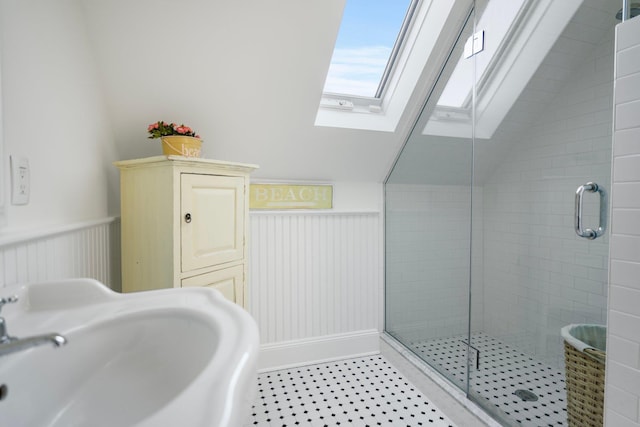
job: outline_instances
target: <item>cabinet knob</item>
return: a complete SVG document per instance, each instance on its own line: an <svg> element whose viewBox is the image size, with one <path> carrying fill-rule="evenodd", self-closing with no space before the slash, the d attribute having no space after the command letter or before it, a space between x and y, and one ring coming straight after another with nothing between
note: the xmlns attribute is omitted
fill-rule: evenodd
<svg viewBox="0 0 640 427"><path fill-rule="evenodd" d="M190 213L186 213L185 216L185 221L186 223L190 223L192 219L191 215Z"/></svg>

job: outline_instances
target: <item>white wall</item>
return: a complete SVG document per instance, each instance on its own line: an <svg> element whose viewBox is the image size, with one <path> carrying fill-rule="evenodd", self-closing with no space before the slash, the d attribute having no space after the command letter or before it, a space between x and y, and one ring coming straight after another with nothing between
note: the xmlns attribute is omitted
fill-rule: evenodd
<svg viewBox="0 0 640 427"><path fill-rule="evenodd" d="M609 312L605 402L605 425L611 427L640 427L639 403L640 399L640 269L640 169L640 18L635 18L618 25L616 33L615 131L614 135L613 169L612 228L611 244Z"/></svg>
<svg viewBox="0 0 640 427"><path fill-rule="evenodd" d="M116 125L115 140L122 158L144 157L159 154L159 142L147 140L146 125L160 119L187 123L198 131L204 139L203 155L210 158L258 164L261 168L252 175L257 179L307 180L330 182L381 182L402 140L400 132L379 132L314 126L314 122L341 18L344 0L215 1L203 0L81 0L87 21L90 37L104 82L109 112ZM166 16L184 16L167 24ZM404 119L398 129L405 129L408 119Z"/></svg>
<svg viewBox="0 0 640 427"><path fill-rule="evenodd" d="M365 348L377 348L377 334L380 327L381 260L380 217L382 208L382 185L361 172L362 167L383 175L379 162L388 162L389 156L358 163L363 145L377 154L384 145L387 153L392 152L392 134L380 135L341 130L351 143L327 128L314 128L313 121L324 77L321 62L329 58L339 18L328 28L323 27L327 17L338 18L343 3L316 2L313 8L290 2L277 8L262 2L260 8L248 10L236 2L192 2L193 15L203 19L213 7L216 22L190 22L192 43L184 49L212 48L204 55L213 60L213 71L182 57L168 66L163 56L145 49L166 40L170 53L178 52L185 32L172 33L156 22L148 24L154 29L146 35L137 25L148 20L134 15L148 12L143 3L114 6L104 2L87 11L90 1L2 0L2 74L4 113L5 154L25 155L30 161L32 189L29 206L9 206L8 226L0 232L0 285L89 275L118 288L119 281L116 273L103 274L105 252L115 266L120 256L112 239L103 240L91 230L77 233L67 227L84 229L85 220L119 214L118 174L111 161L124 157L159 154L159 144L146 139L146 123L162 118L188 121L191 113L210 130L205 155L262 164L262 159L271 159L262 168L263 182L291 181L328 182L334 185L334 211L309 215L314 219L322 218L320 228L291 229L289 237L330 256L297 267L300 275L283 284L260 270L266 261L281 274L291 261L281 254L256 252L252 269L256 273L250 287L257 298L253 311L259 321L265 345L302 340L326 339L326 335L365 335ZM261 306L275 293L284 296L283 288L309 297L305 312L289 304L279 305L275 322ZM260 221L254 229L256 247L270 247L276 237L268 224ZM314 324L296 334L282 335L277 332L282 319L304 326L307 313L313 313ZM95 46L107 49L131 48L131 61L107 62ZM350 305L316 299L316 291L323 292L348 292ZM134 26L128 28L140 38L133 40L118 28L100 6ZM305 217L300 214L258 214L289 223ZM306 30L307 46L290 25L276 23L287 19ZM314 279L318 271L332 268L336 276L319 283ZM157 86L186 86L190 89L156 92ZM218 34L202 43L200 31ZM264 107L253 109L252 96L257 96ZM330 35L322 38L310 26L317 26ZM295 56L296 51L307 51L309 61ZM326 45L322 56L313 43ZM276 96L266 97L270 91L283 91ZM233 32L239 37L230 39L225 31ZM300 21L301 14L310 18L311 22ZM192 79L195 69L203 79ZM366 251L353 252L364 243ZM267 32L259 39L260 25ZM147 88L161 99L148 96ZM105 42L100 35L116 38ZM369 304L353 304L363 298ZM159 66L168 74L155 73ZM293 151L282 148L293 143Z"/></svg>
<svg viewBox="0 0 640 427"><path fill-rule="evenodd" d="M160 154L159 142L146 139L146 124L159 119L185 121L205 136L204 156L214 158L260 164L255 180L311 181L334 184L337 209L356 211L381 209L379 185L402 137L390 132L371 132L315 127L313 123L345 1L283 2L136 1L65 0L53 2L44 0L2 1L4 136L3 172L5 195L9 196L9 154L26 156L31 164L32 192L29 206L9 206L9 222L4 231L73 222L119 212L118 175L111 161ZM165 25L164 18L173 7L190 18Z"/></svg>
<svg viewBox="0 0 640 427"><path fill-rule="evenodd" d="M116 159L113 142L113 135L107 115L91 47L87 44L86 29L81 10L75 0L44 1L38 0L11 1L2 0L0 4L0 25L2 33L2 86L4 125L4 155L3 162L7 205L10 201L9 178L9 155L25 156L29 159L31 188L30 203L25 206L8 206L8 222L6 232L22 229L31 229L52 224L60 224L107 216L108 198L116 198L117 180L111 162Z"/></svg>

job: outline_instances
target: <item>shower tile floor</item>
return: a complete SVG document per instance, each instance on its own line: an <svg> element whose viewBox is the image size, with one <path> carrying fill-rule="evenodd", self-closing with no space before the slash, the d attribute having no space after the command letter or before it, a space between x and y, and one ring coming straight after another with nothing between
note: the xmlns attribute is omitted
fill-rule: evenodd
<svg viewBox="0 0 640 427"><path fill-rule="evenodd" d="M449 418L437 408L405 378L382 356L378 355L264 373L258 375L258 394L249 419L245 426L351 426L418 426L455 427Z"/></svg>
<svg viewBox="0 0 640 427"><path fill-rule="evenodd" d="M482 333L476 333L471 335L471 345L479 351L479 367L471 369L470 376L471 387L475 392L523 426L567 426L566 395L564 373L535 360L492 337ZM415 353L433 365L439 365L458 382L464 382L466 375L465 369L467 354L466 344L467 336L462 336L413 342L409 345ZM525 401L514 394L517 390L528 390L538 397L538 401Z"/></svg>

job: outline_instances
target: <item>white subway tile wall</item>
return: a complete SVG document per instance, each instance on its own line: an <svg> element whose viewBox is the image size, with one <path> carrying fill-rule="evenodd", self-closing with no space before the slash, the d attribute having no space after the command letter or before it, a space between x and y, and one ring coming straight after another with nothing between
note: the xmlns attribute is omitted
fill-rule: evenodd
<svg viewBox="0 0 640 427"><path fill-rule="evenodd" d="M640 427L640 226L640 128L640 18L635 18L618 25L616 37L616 77L614 103L615 107L613 192L612 201L612 221L609 310L605 403L605 425L612 427Z"/></svg>
<svg viewBox="0 0 640 427"><path fill-rule="evenodd" d="M469 264L471 204L471 191L470 186L386 184L386 330L409 340L421 340L465 334L468 324ZM473 310L473 326L479 331L482 327L482 310ZM475 268L481 269L481 244L474 248ZM481 206L477 205L478 215L474 215L474 221L481 225ZM474 300L474 307L481 307L481 297ZM481 193L477 200L482 201Z"/></svg>
<svg viewBox="0 0 640 427"><path fill-rule="evenodd" d="M590 181L597 183L610 194L613 63L613 29L609 28L591 48L582 63L575 64L571 78L559 88L527 131L515 137L509 131L498 135L494 138L510 139L511 148L496 170L484 184L484 268L485 332L554 367L563 368L564 360L560 327L572 323L606 323L608 236L591 241L578 237L574 231L574 201L576 188ZM599 201L595 194L585 193L585 227L597 228ZM534 93L543 89L529 85L519 102L532 98ZM560 51L567 32L553 50ZM482 156L483 145L479 144L479 151Z"/></svg>

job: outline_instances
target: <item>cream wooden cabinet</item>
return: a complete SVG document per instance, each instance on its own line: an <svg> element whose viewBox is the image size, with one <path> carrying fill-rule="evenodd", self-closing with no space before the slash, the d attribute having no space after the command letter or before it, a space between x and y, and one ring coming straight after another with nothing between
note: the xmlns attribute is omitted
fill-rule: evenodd
<svg viewBox="0 0 640 427"><path fill-rule="evenodd" d="M257 166L204 159L193 159L176 156L160 156L149 158L115 162L120 171L121 187L122 266L122 292L130 292L174 287L205 286L218 289L228 298L242 306L246 306L247 241L249 175Z"/></svg>

